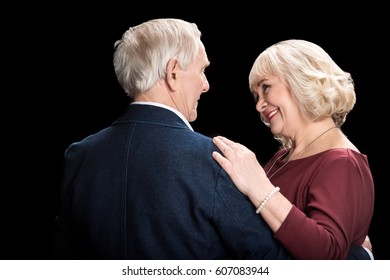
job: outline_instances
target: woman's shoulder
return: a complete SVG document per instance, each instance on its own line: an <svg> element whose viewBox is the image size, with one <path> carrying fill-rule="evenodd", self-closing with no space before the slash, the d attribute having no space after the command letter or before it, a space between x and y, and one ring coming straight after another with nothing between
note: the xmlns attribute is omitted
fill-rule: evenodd
<svg viewBox="0 0 390 280"><path fill-rule="evenodd" d="M320 156L333 157L338 158L336 157L342 158L340 157L355 158L366 158L367 156L359 151L355 149L349 148L330 148L332 149L328 149L313 156Z"/></svg>
<svg viewBox="0 0 390 280"><path fill-rule="evenodd" d="M360 152L355 149L345 148L332 148L319 153L314 155L310 157L312 160L326 162L330 163L334 166L337 161L350 162L354 164L352 165L360 165L362 164L367 165L368 163L368 159L366 155Z"/></svg>

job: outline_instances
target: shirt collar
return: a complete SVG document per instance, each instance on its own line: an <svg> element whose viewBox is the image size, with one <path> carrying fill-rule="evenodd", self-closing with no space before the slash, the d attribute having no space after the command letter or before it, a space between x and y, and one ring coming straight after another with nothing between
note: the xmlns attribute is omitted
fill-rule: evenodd
<svg viewBox="0 0 390 280"><path fill-rule="evenodd" d="M155 102L141 101L135 101L131 103L130 104L130 105L134 104L147 105L155 106L167 109L173 112L174 113L183 120L183 121L193 132L193 129L189 122L188 121L184 116L182 113L175 109L164 104Z"/></svg>

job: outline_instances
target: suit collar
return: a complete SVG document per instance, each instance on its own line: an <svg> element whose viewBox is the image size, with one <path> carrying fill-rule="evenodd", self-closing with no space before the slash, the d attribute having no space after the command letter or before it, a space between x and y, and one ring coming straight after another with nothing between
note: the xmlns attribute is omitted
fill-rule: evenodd
<svg viewBox="0 0 390 280"><path fill-rule="evenodd" d="M193 131L193 128L180 112L170 107L158 103L146 102L133 102L129 104L127 109L122 116L117 119L113 124L114 125L120 123L131 121L148 122L158 123L162 124L171 125L177 125L181 127L185 127Z"/></svg>

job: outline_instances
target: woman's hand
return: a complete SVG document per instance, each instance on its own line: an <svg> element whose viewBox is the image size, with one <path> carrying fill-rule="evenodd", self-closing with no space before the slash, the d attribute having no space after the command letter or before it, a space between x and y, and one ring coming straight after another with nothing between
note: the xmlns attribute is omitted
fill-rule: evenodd
<svg viewBox="0 0 390 280"><path fill-rule="evenodd" d="M217 161L230 177L238 189L244 194L250 197L255 194L259 197L265 197L269 191L273 188L264 171L257 159L254 153L243 145L232 141L222 136L213 137L214 144L222 151L222 155L218 152L213 152L213 158Z"/></svg>
<svg viewBox="0 0 390 280"><path fill-rule="evenodd" d="M213 152L213 158L217 161L230 177L237 188L240 191L249 198L255 207L258 208L264 200L275 188L270 181L259 162L258 162L254 153L244 146L238 143L236 143L224 137L218 136L213 138L214 144L221 150L222 154L218 152ZM263 209L261 214L274 233L280 228L292 207L291 202L286 199L282 194L276 193Z"/></svg>

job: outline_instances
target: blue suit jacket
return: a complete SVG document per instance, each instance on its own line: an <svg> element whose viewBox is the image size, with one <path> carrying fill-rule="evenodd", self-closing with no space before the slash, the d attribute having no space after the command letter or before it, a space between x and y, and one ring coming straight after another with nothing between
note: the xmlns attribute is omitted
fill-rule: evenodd
<svg viewBox="0 0 390 280"><path fill-rule="evenodd" d="M286 259L290 257L275 239L267 224L255 212L252 203L236 189L231 180L212 157L212 151L217 150L210 138L193 131L175 114L169 110L154 106L133 104L113 125L70 146L65 153L65 165L55 249L57 259Z"/></svg>

